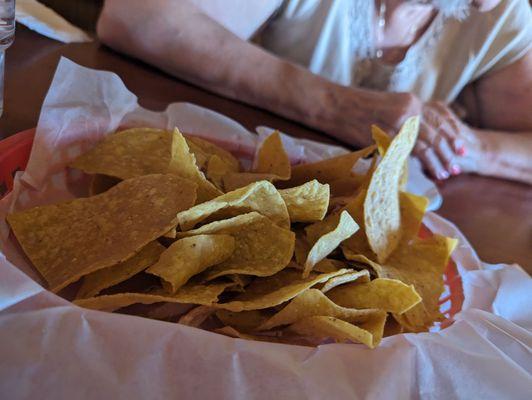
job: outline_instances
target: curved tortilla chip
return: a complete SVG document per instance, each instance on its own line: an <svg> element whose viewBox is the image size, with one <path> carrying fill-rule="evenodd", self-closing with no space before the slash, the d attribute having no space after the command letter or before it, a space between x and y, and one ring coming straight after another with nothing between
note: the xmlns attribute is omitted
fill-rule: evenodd
<svg viewBox="0 0 532 400"><path fill-rule="evenodd" d="M105 268L91 273L83 277L83 282L77 294L76 298L86 298L95 296L103 290L122 282L147 268L156 262L165 249L165 247L155 241L149 243L129 259L110 267Z"/></svg>
<svg viewBox="0 0 532 400"><path fill-rule="evenodd" d="M384 156L373 174L364 203L364 219L366 235L371 248L375 253L379 262L383 263L396 247L401 237L401 222L399 200L399 189L400 177L405 163L415 143L419 127L419 117L412 117L406 121L398 134L393 140Z"/></svg>
<svg viewBox="0 0 532 400"><path fill-rule="evenodd" d="M191 182L169 174L154 174L126 180L99 195L57 204L38 207L8 215L7 219L17 239L36 268L48 283L52 291L57 291L83 276L100 269L114 265L131 257L142 247L164 234L176 223L176 216L178 212L191 206L195 199L196 185Z"/></svg>
<svg viewBox="0 0 532 400"><path fill-rule="evenodd" d="M262 181L266 181L271 182L277 179L274 174L263 173L245 172L237 172L235 173L228 173L222 177L224 189L227 193L228 192L244 187L256 182Z"/></svg>
<svg viewBox="0 0 532 400"><path fill-rule="evenodd" d="M334 317L352 323L362 323L375 318L381 320L386 318L386 312L379 310L363 310L341 307L334 303L318 289L307 289L289 302L283 309L261 324L257 330L268 330L283 325L288 325L309 317L316 316L325 316Z"/></svg>
<svg viewBox="0 0 532 400"><path fill-rule="evenodd" d="M92 196L102 193L114 186L121 181L119 178L115 178L110 176L100 174L96 174L92 176L89 188L89 195Z"/></svg>
<svg viewBox="0 0 532 400"><path fill-rule="evenodd" d="M354 166L358 160L367 156L375 151L375 146L370 146L360 150L314 163L300 164L292 167L291 174L291 178L287 181L280 184L283 188L297 186L314 179L318 180L321 184L330 183L338 179L349 177Z"/></svg>
<svg viewBox="0 0 532 400"><path fill-rule="evenodd" d="M378 151L381 157L384 157L393 139L385 132L376 125L371 126L372 137L377 145ZM405 188L408 181L408 161L405 161L401 175L400 180L399 187L402 191Z"/></svg>
<svg viewBox="0 0 532 400"><path fill-rule="evenodd" d="M363 270L359 271L353 271L342 275L336 276L328 280L322 288L320 289L322 293L326 293L335 287L343 285L347 283L351 283L355 281L366 283L370 281L370 275L368 270Z"/></svg>
<svg viewBox="0 0 532 400"><path fill-rule="evenodd" d="M261 310L254 310L238 312L234 312L226 310L217 310L216 315L220 320L224 324L232 327L236 329L241 332L252 332L260 325L269 318L269 314L266 313Z"/></svg>
<svg viewBox="0 0 532 400"><path fill-rule="evenodd" d="M335 303L345 307L362 309L366 308L379 309L397 314L401 314L409 310L421 301L421 298L415 289L413 285L408 285L398 280L382 278L378 278L367 283L352 283L340 286L328 292L327 296Z"/></svg>
<svg viewBox="0 0 532 400"><path fill-rule="evenodd" d="M212 155L209 159L207 163L206 174L207 178L219 189L224 190L223 179L224 176L231 172L230 166L217 155Z"/></svg>
<svg viewBox="0 0 532 400"><path fill-rule="evenodd" d="M325 258L345 240L354 234L358 230L358 226L347 211L343 211L339 214L330 216L325 220L310 226L306 228L307 235L312 240L313 236L318 236L315 232L323 229L319 237L312 246L308 254L304 267L303 276L306 277L317 263Z"/></svg>
<svg viewBox="0 0 532 400"><path fill-rule="evenodd" d="M321 221L325 216L327 212L329 204L329 185L320 183L316 180L312 180L300 186L279 190L279 192L287 207L291 222L312 222Z"/></svg>
<svg viewBox="0 0 532 400"><path fill-rule="evenodd" d="M279 132L275 131L264 140L260 146L257 155L255 172L271 174L275 175L277 179L282 180L290 179L291 169L290 161L283 145Z"/></svg>
<svg viewBox="0 0 532 400"><path fill-rule="evenodd" d="M224 282L220 283L206 285L196 284L188 284L184 286L175 294L168 294L163 291L158 291L150 293L122 293L107 295L75 300L73 304L86 308L107 311L112 311L135 304L150 304L162 302L204 305L210 305L218 301L218 297L230 283Z"/></svg>
<svg viewBox="0 0 532 400"><path fill-rule="evenodd" d="M336 318L327 316L314 316L300 320L289 326L288 330L301 335L317 337L324 339L331 338L338 342L352 341L352 342L365 344L368 348L375 348L379 343L381 338L373 334L368 330L354 325ZM374 323L367 329L374 329L376 324ZM385 321L382 321L383 328Z"/></svg>
<svg viewBox="0 0 532 400"><path fill-rule="evenodd" d="M158 276L170 285L171 292L176 292L180 287L184 286L191 277L214 265L218 264L229 258L235 249L235 239L229 235L217 234L219 235L200 235L184 238L176 241L162 253L158 261L146 270L146 272Z"/></svg>
<svg viewBox="0 0 532 400"><path fill-rule="evenodd" d="M247 275L262 276L272 275L284 268L290 261L294 252L295 234L289 230L281 228L275 224L268 218L256 212L252 212L228 219L211 223L194 230L178 233L178 237L192 236L202 234L227 234L235 237L235 251L227 260L205 271L204 279L209 280L225 275L238 273Z"/></svg>
<svg viewBox="0 0 532 400"><path fill-rule="evenodd" d="M264 278L258 278L247 287L245 293L236 297L233 301L226 303L215 305L219 308L237 312L248 310L254 310L263 309L276 306L295 297L300 293L313 286L319 283L325 282L332 277L343 274L350 270L344 269L329 273L316 275L315 273L306 278L302 278L300 272L294 269L285 269L272 276Z"/></svg>
<svg viewBox="0 0 532 400"><path fill-rule="evenodd" d="M288 229L290 222L287 208L281 196L275 186L269 182L265 181L260 181L247 186L222 195L216 198L183 211L179 213L177 217L182 230L187 231L191 229L199 223L207 219L222 219L255 211L269 218L280 227Z"/></svg>

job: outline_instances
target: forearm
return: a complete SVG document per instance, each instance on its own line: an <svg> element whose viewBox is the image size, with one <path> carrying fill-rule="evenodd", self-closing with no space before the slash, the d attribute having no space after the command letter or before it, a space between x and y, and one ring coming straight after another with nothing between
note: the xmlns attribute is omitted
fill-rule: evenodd
<svg viewBox="0 0 532 400"><path fill-rule="evenodd" d="M373 111L385 108L398 96L342 87L326 80L300 67L278 58L234 35L186 1L173 2L166 0L156 0L156 4L135 0L127 1L128 13L104 9L103 17L113 15L112 32L99 29L99 36L111 47L146 61L174 75L222 95L257 106L324 131L344 141L355 144L366 144L369 140L369 127L371 123L379 123L379 112ZM106 8L118 6L121 1L107 1ZM347 96L349 101L338 100Z"/></svg>

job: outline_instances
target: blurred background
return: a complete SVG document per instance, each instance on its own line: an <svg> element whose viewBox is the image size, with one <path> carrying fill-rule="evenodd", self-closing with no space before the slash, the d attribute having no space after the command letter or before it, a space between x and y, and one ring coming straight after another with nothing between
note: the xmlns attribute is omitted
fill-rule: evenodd
<svg viewBox="0 0 532 400"><path fill-rule="evenodd" d="M39 0L41 3L46 5L60 14L70 22L83 29L90 32L94 32L99 12L103 4L104 0Z"/></svg>

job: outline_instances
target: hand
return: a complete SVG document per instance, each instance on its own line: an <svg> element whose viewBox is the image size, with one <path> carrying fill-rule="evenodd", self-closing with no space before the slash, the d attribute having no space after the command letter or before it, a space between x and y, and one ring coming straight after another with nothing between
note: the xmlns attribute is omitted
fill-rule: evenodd
<svg viewBox="0 0 532 400"><path fill-rule="evenodd" d="M447 106L441 102L430 102L423 105L419 136L413 153L420 159L424 166L432 176L438 179L443 180L448 178L452 175L458 175L465 169L470 170L474 166L468 166L463 159L471 148L476 145L477 141L471 129L457 117L455 113Z"/></svg>

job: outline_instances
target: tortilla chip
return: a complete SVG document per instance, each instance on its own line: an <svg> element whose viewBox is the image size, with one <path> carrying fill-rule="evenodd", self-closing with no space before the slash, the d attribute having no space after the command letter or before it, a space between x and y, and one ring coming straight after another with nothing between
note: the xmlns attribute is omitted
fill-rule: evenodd
<svg viewBox="0 0 532 400"><path fill-rule="evenodd" d="M364 269L360 271L353 271L342 275L336 276L328 280L322 288L320 288L322 293L326 293L332 289L339 286L347 283L351 283L357 281L357 283L366 283L370 281L370 276L369 271Z"/></svg>
<svg viewBox="0 0 532 400"><path fill-rule="evenodd" d="M402 169L415 143L419 127L419 117L414 117L408 119L392 142L385 155L377 167L372 177L364 203L364 216L365 230L370 246L377 256L378 262L383 263L396 247L401 237L401 223L399 201L399 182Z"/></svg>
<svg viewBox="0 0 532 400"><path fill-rule="evenodd" d="M415 289L413 285L408 285L398 280L379 278L366 283L352 283L340 286L328 292L327 295L332 301L344 307L363 309L366 308L379 309L397 314L401 314L409 310L421 301L421 298Z"/></svg>
<svg viewBox="0 0 532 400"><path fill-rule="evenodd" d="M243 172L239 172L235 173L229 173L223 176L223 186L225 191L228 192L244 187L256 182L262 181L266 181L271 182L276 180L276 175L272 174L265 173Z"/></svg>
<svg viewBox="0 0 532 400"><path fill-rule="evenodd" d="M176 127L173 132L172 153L172 160L170 168L170 172L182 177L189 179L198 185L197 196L197 203L201 203L212 199L222 194L212 183L207 180L202 172L197 168L195 157L190 151L186 141L186 140Z"/></svg>
<svg viewBox="0 0 532 400"><path fill-rule="evenodd" d="M288 325L309 317L316 316L328 316L337 318L352 323L362 323L374 318L385 319L387 314L383 311L377 310L359 310L351 308L346 308L339 306L333 302L319 290L315 289L308 289L301 293L293 299L280 311L265 321L259 326L258 330L268 330L283 325Z"/></svg>
<svg viewBox="0 0 532 400"><path fill-rule="evenodd" d="M326 215L329 203L329 185L320 183L316 180L312 180L300 186L288 189L278 190L287 207L291 222L314 222L322 220Z"/></svg>
<svg viewBox="0 0 532 400"><path fill-rule="evenodd" d="M105 175L100 174L96 174L92 176L89 188L89 195L92 196L102 193L114 186L121 181L120 179Z"/></svg>
<svg viewBox="0 0 532 400"><path fill-rule="evenodd" d="M235 248L235 240L231 235L200 235L184 238L176 241L162 253L157 263L148 268L146 272L155 275L159 277L168 284L170 292L174 293L180 288L186 284L191 277L214 265L221 263L230 257Z"/></svg>
<svg viewBox="0 0 532 400"><path fill-rule="evenodd" d="M381 265L371 260L365 256L361 254L357 254L353 252L347 247L342 247L342 251L346 259L350 261L354 261L362 264L367 268L373 271L375 276L379 278L379 277L383 277L382 269Z"/></svg>
<svg viewBox="0 0 532 400"><path fill-rule="evenodd" d="M199 169L203 171L205 169L210 158L210 155L206 153L203 149L196 145L194 142L190 141L188 136L185 136L185 139L189 148L189 150L194 156L196 164L198 168Z"/></svg>
<svg viewBox="0 0 532 400"><path fill-rule="evenodd" d="M250 283L253 278L251 276L238 274L231 274L223 276L225 277L225 278L230 280L232 282L232 286L228 287L227 290L228 291L240 292L241 293L245 291L245 287Z"/></svg>
<svg viewBox="0 0 532 400"><path fill-rule="evenodd" d="M309 226L306 229L307 236L313 244L306 259L304 267L303 276L307 277L315 265L326 257L344 241L352 235L358 230L358 226L351 217L348 212L344 211L340 214L332 215L325 220Z"/></svg>
<svg viewBox="0 0 532 400"><path fill-rule="evenodd" d="M216 315L221 322L226 325L230 326L236 329L240 332L251 332L255 330L260 325L268 319L271 314L266 313L260 310L255 310L238 312L234 312L226 310L217 310Z"/></svg>
<svg viewBox="0 0 532 400"><path fill-rule="evenodd" d="M419 196L406 192L400 192L401 229L402 233L401 241L401 245L406 244L417 237L421 226L422 220L426 212L429 202L427 198L423 196Z"/></svg>
<svg viewBox="0 0 532 400"><path fill-rule="evenodd" d="M224 176L231 172L230 166L217 155L213 155L208 159L207 165L206 176L218 189L222 190L224 189L223 180Z"/></svg>
<svg viewBox="0 0 532 400"><path fill-rule="evenodd" d="M346 262L338 260L326 258L316 264L313 269L313 272L322 273L336 272L341 269L349 268ZM289 267L303 271L305 258L302 264L294 263L289 264Z"/></svg>
<svg viewBox="0 0 532 400"><path fill-rule="evenodd" d="M103 268L112 266L133 256L139 249L168 231L176 222L176 216L179 211L189 208L194 203L196 184L173 175L153 174L123 181L104 193L93 197L77 199L69 202L38 207L8 215L7 220L23 249L34 265L48 283L52 291L56 292L85 275Z"/></svg>
<svg viewBox="0 0 532 400"><path fill-rule="evenodd" d="M266 181L260 181L228 193L179 213L177 217L182 230L187 231L191 229L199 223L207 219L221 219L255 211L267 217L280 227L288 229L290 225L289 217L287 208L281 196L275 187L270 183Z"/></svg>
<svg viewBox="0 0 532 400"><path fill-rule="evenodd" d="M238 172L240 169L240 162L230 152L215 144L207 140L201 138L197 136L186 135L185 140L186 138L187 143L191 149L191 151L193 147L195 151L201 151L205 157L209 160L214 156L219 157L225 164L229 166L229 170L233 172Z"/></svg>
<svg viewBox="0 0 532 400"><path fill-rule="evenodd" d="M290 326L287 330L301 335L318 337L324 339L331 338L338 342L343 342L348 341L365 344L368 348L374 348L380 343L380 338L364 328L356 326L336 318L327 316L313 316L298 321ZM371 323L370 328L378 331L377 323ZM384 326L384 320L381 325Z"/></svg>
<svg viewBox="0 0 532 400"><path fill-rule="evenodd" d="M211 223L194 230L178 233L178 237L192 236L202 234L227 234L235 237L235 251L227 260L211 268L205 272L204 279L209 280L228 274L241 274L259 276L267 276L272 275L284 268L290 261L294 252L295 234L289 230L281 228L275 224L268 218L256 212L252 212L228 219Z"/></svg>
<svg viewBox="0 0 532 400"><path fill-rule="evenodd" d="M279 132L275 131L263 141L258 150L256 164L255 172L262 173L273 174L280 180L290 179L291 169L290 161L283 145Z"/></svg>
<svg viewBox="0 0 532 400"><path fill-rule="evenodd" d="M163 130L148 128L133 128L108 135L94 147L74 160L70 166L92 174L102 174L121 179L127 179L155 173L170 173L170 167L172 160L172 150L173 136L171 132Z"/></svg>
<svg viewBox="0 0 532 400"><path fill-rule="evenodd" d="M165 247L155 241L149 243L141 249L134 255L130 258L113 266L98 270L83 277L83 282L77 294L76 298L86 298L95 296L103 290L126 280L136 274L144 270L148 267L156 262L165 249Z"/></svg>
<svg viewBox="0 0 532 400"><path fill-rule="evenodd" d="M331 197L341 197L352 196L356 195L365 180L365 175L359 175L352 173L347 177L334 180L330 184L330 193Z"/></svg>
<svg viewBox="0 0 532 400"><path fill-rule="evenodd" d="M343 274L350 271L346 269L324 274L312 274L306 278L302 278L300 272L294 269L289 268L281 271L274 275L264 278L258 278L247 287L245 293L236 297L233 301L226 303L215 305L219 308L237 312L251 310L263 309L276 306L293 298L307 289L319 283L325 282L332 277Z"/></svg>
<svg viewBox="0 0 532 400"><path fill-rule="evenodd" d="M355 198L344 207L344 210L348 212L358 225L360 229L353 235L341 244L342 249L347 248L353 253L358 254L362 254L374 260L376 257L369 245L364 228L364 203L366 196L366 191L362 189Z"/></svg>
<svg viewBox="0 0 532 400"><path fill-rule="evenodd" d="M371 126L372 137L377 145L378 151L381 157L384 157L393 139L385 132L376 125ZM405 188L408 180L408 161L405 161L401 175L400 180L399 187L402 191Z"/></svg>
<svg viewBox="0 0 532 400"><path fill-rule="evenodd" d="M413 285L421 297L423 302L396 318L407 330L414 332L426 331L434 322L443 319L438 302L440 297L444 290L443 277L449 258L457 243L456 239L435 235L426 239L417 239L412 244L399 247L382 267L382 275L388 278L400 280L406 284Z"/></svg>
<svg viewBox="0 0 532 400"><path fill-rule="evenodd" d="M151 304L160 302L205 305L210 305L218 301L218 297L230 283L225 282L206 285L198 284L188 284L184 286L175 294L168 294L161 290L148 293L120 293L75 300L74 304L84 308L107 311L109 312L135 304Z"/></svg>
<svg viewBox="0 0 532 400"><path fill-rule="evenodd" d="M374 145L360 150L343 155L313 163L305 164L301 164L292 167L291 174L291 178L287 181L279 184L283 187L292 187L304 184L304 183L315 179L323 184L330 183L338 179L349 177L354 166L359 159L367 156L376 150Z"/></svg>
<svg viewBox="0 0 532 400"><path fill-rule="evenodd" d="M215 313L216 309L212 307L208 306L199 306L194 308L189 311L184 315L180 317L178 323L189 326L196 327L200 327L203 323L208 318Z"/></svg>

